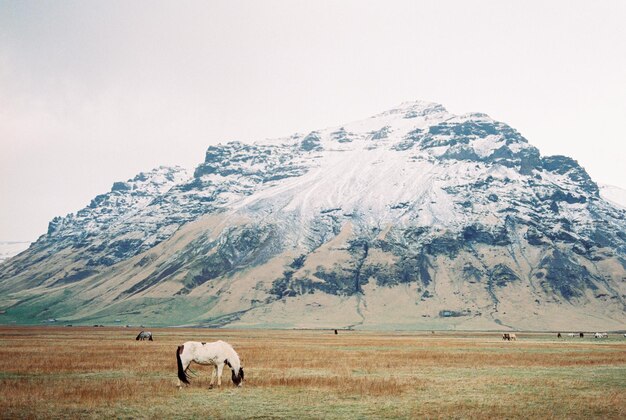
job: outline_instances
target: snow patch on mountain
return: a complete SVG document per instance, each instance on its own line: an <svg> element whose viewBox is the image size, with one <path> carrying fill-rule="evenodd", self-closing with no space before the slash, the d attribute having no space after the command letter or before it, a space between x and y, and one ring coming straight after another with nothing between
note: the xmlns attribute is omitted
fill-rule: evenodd
<svg viewBox="0 0 626 420"><path fill-rule="evenodd" d="M605 185L600 185L600 193L601 197L615 205L620 207L626 209L626 189L621 188L616 186L603 184Z"/></svg>
<svg viewBox="0 0 626 420"><path fill-rule="evenodd" d="M0 241L0 264L1 264L16 255L17 255L27 249L32 242L18 241Z"/></svg>

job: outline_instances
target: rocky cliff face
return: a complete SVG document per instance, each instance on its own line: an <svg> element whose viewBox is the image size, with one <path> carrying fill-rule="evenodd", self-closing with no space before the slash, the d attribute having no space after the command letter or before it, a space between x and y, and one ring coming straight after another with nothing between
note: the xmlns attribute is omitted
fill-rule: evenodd
<svg viewBox="0 0 626 420"><path fill-rule="evenodd" d="M451 115L439 104L412 102L359 122L256 144L232 143L210 147L192 176L177 168L160 168L123 183L115 183L110 193L96 197L85 210L52 221L48 232L23 253L0 267L0 292L6 300L7 315L25 323L53 317L80 322L106 322L117 318L129 323L295 327L436 328L621 329L626 321L626 211L600 198L598 186L577 162L565 156L543 156L516 130L483 114Z"/></svg>

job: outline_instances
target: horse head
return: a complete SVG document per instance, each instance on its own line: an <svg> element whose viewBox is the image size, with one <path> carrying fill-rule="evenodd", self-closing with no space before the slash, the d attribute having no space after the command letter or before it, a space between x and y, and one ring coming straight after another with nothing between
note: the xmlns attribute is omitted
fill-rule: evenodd
<svg viewBox="0 0 626 420"><path fill-rule="evenodd" d="M238 372L236 375L234 368L232 371L232 380L235 385L239 387L243 385L244 376L244 372L242 367L240 367Z"/></svg>
<svg viewBox="0 0 626 420"><path fill-rule="evenodd" d="M234 384L239 387L243 385L242 384L244 377L244 372L242 367L238 367L240 368L236 374L235 369L227 359L224 362L230 369L231 367L232 375L231 377Z"/></svg>

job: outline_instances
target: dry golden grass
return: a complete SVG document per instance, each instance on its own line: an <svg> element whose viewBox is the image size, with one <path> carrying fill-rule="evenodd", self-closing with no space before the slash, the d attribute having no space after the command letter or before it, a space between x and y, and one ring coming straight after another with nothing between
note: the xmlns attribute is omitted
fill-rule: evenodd
<svg viewBox="0 0 626 420"><path fill-rule="evenodd" d="M483 418L624 418L626 414L626 340L615 337L605 340L557 340L543 334L525 334L516 342L502 342L497 334L341 332L336 336L327 331L227 330L193 329L152 329L155 342L135 342L137 330L120 328L36 328L0 327L0 415L4 418L78 417L89 418L114 417L321 418L408 417ZM176 346L186 340L211 341L219 339L230 342L241 356L246 374L245 387L233 388L226 371L221 389L208 390L209 368L193 365L192 385L181 390L176 389Z"/></svg>

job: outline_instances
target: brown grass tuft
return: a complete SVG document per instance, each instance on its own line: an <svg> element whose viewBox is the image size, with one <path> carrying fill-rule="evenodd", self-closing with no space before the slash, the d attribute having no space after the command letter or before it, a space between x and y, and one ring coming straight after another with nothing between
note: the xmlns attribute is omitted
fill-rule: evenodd
<svg viewBox="0 0 626 420"><path fill-rule="evenodd" d="M343 376L292 376L286 374L277 376L269 376L261 378L256 378L252 385L255 387L284 387L314 389L320 389L344 395L377 396L400 396L412 387L408 383L394 378L345 377ZM419 384L413 384L412 388L417 388ZM424 381L420 381L420 386L424 386Z"/></svg>

